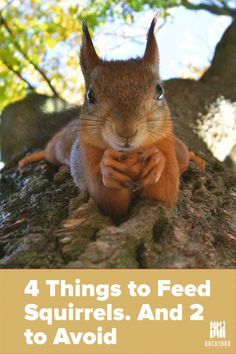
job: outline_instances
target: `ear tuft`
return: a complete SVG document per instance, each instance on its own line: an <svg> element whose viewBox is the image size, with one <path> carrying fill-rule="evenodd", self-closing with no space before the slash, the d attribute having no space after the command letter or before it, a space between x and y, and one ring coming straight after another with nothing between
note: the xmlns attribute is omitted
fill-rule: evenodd
<svg viewBox="0 0 236 354"><path fill-rule="evenodd" d="M157 22L158 14L159 13L157 13L152 20L152 21L147 34L147 40L149 36L155 36L155 27Z"/></svg>
<svg viewBox="0 0 236 354"><path fill-rule="evenodd" d="M149 28L147 35L147 40L146 47L143 59L144 59L144 61L154 66L158 66L159 62L159 55L158 48L155 36L155 26L157 21L158 13L153 19Z"/></svg>
<svg viewBox="0 0 236 354"><path fill-rule="evenodd" d="M87 42L93 45L92 42L90 34L88 28L87 24L85 19L82 19L82 28L83 38L84 36Z"/></svg>
<svg viewBox="0 0 236 354"><path fill-rule="evenodd" d="M85 79L85 80L89 78L90 74L90 73L101 61L96 52L89 32L88 27L85 20L83 18L82 23L82 34L83 32L82 40L82 44L80 52L80 62L81 66Z"/></svg>

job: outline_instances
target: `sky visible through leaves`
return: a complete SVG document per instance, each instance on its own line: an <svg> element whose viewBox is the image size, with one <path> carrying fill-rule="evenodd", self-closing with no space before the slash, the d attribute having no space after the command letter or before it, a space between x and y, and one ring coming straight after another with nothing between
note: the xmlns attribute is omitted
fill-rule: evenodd
<svg viewBox="0 0 236 354"><path fill-rule="evenodd" d="M156 34L160 50L161 74L164 80L176 77L192 78L197 79L201 76L202 71L206 69L209 65L214 53L215 46L232 20L226 16L216 16L204 11L189 11L182 7L169 10L172 14ZM146 32L154 13L154 10L147 10L134 16L134 23L128 25L118 21L111 25L105 25L95 31L95 39L101 54L104 50L107 59L126 58L133 56L142 55L145 47L145 36ZM159 24L161 27L163 22L161 18Z"/></svg>
<svg viewBox="0 0 236 354"><path fill-rule="evenodd" d="M0 8L4 17L13 33L13 40L1 25L0 30L0 111L8 104L24 97L27 91L27 85L8 68L6 64L22 75L32 86L36 87L38 93L52 94L52 91L40 73L34 68L34 64L42 70L61 97L72 103L81 102L83 91L83 80L79 66L79 51L81 39L81 19L85 17L92 29L95 44L100 55L108 59L121 59L142 55L145 47L146 32L152 18L156 11L145 6L142 12L134 14L134 23L129 17L125 20L120 16L116 16L112 19L98 18L101 1L93 1L90 6L89 0L7 0L0 0ZM205 11L189 11L182 7L170 9L170 15L163 24L161 16L158 25L162 27L157 34L161 58L161 74L163 79L177 77L192 78L197 79L208 66L213 55L215 46L225 29L231 21L230 17L213 15ZM17 42L33 63L29 63L15 47L14 40ZM99 21L103 23L97 27Z"/></svg>

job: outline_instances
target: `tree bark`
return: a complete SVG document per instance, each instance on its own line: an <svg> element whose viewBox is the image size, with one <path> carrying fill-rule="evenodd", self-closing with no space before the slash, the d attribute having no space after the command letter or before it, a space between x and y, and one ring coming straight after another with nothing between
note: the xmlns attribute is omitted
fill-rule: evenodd
<svg viewBox="0 0 236 354"><path fill-rule="evenodd" d="M235 78L236 76L236 19L234 19L231 24L226 30L222 38L219 42L216 47L214 56L210 67L203 76L201 80L202 82L213 83L222 81L222 88L224 89L228 87L227 93L235 100L236 92ZM224 93L225 91L222 92L221 87L218 88L220 92Z"/></svg>

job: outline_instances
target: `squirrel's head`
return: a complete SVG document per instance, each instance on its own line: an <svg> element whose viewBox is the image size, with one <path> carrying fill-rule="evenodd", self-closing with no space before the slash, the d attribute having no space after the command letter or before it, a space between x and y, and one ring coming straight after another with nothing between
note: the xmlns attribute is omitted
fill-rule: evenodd
<svg viewBox="0 0 236 354"><path fill-rule="evenodd" d="M158 140L165 138L170 134L171 126L168 108L164 98L164 94L159 75L159 53L154 31L156 22L156 18L154 18L148 30L146 48L143 57L135 59L110 61L102 60L97 54L93 45L86 23L83 21L83 37L80 55L80 61L85 81L86 90L85 101L81 118L81 124L84 128L83 133L84 138L91 142L98 147L109 146L117 150L132 151L144 146L150 145Z"/></svg>

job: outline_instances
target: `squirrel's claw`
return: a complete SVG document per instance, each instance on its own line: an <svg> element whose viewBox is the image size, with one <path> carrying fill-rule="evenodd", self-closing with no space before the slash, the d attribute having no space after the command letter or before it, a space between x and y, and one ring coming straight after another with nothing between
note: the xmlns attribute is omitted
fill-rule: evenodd
<svg viewBox="0 0 236 354"><path fill-rule="evenodd" d="M140 186L141 188L145 188L146 186L154 184L158 182L161 176L164 169L165 162L165 158L162 152L154 146L144 151L144 157L146 158L146 162L144 164L140 180Z"/></svg>

